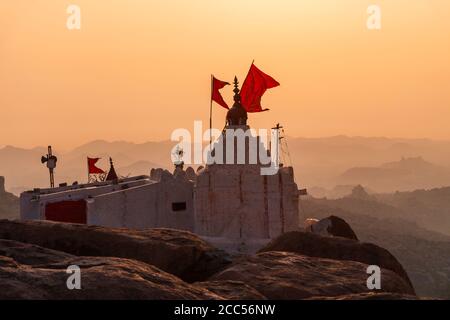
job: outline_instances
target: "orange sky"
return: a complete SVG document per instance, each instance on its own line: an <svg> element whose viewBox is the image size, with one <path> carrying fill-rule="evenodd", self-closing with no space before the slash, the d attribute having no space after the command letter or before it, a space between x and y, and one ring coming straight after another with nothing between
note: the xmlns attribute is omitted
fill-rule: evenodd
<svg viewBox="0 0 450 320"><path fill-rule="evenodd" d="M251 61L278 80L282 86L267 92L262 104L271 112L250 115L250 124L257 128L267 128L278 122L284 124L288 135L317 137L341 134L371 136L424 137L450 140L450 0L190 0L153 1L135 0L34 0L0 1L0 145L8 144L26 147L51 144L67 148L95 139L142 141L169 139L173 129L181 127L191 128L194 120L208 120L210 77L211 72L221 79L231 81L235 74L243 81ZM374 3L382 7L382 31L370 31L366 29L367 6ZM81 31L69 31L66 27L66 8L71 3L79 5L82 11ZM226 110L215 105L214 119L218 128L223 125ZM230 86L223 94L229 102L232 94Z"/></svg>

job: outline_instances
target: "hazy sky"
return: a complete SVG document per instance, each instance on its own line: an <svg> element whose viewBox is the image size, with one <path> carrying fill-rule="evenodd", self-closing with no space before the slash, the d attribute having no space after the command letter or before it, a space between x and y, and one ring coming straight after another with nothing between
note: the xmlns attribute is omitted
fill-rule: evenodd
<svg viewBox="0 0 450 320"><path fill-rule="evenodd" d="M211 72L223 80L231 81L236 74L242 82L253 58L256 65L279 81L281 86L269 91L263 100L263 105L272 111L259 114L250 114L250 124L257 128L267 128L278 122L284 123L288 135L316 137L340 134L370 136L422 137L450 139L450 0L440 0L173 0L169 1L135 0L15 0L0 2L0 145L9 144L26 147L51 144L67 148L95 139L142 141L168 139L173 129L183 127L192 128L194 120L208 120ZM366 28L368 4L380 4L382 11L382 30L372 32ZM68 4L78 4L81 9L81 30L69 31L66 26ZM223 126L226 109L214 105L214 120L218 128ZM224 95L231 104L231 87L224 89Z"/></svg>

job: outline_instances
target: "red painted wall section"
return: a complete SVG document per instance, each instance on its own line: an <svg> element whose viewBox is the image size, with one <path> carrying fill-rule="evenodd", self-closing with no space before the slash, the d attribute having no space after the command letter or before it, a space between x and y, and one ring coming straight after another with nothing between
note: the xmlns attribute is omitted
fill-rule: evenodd
<svg viewBox="0 0 450 320"><path fill-rule="evenodd" d="M60 222L87 224L87 205L85 200L80 200L78 201L64 201L52 203L47 203L45 211L45 219L48 220Z"/></svg>

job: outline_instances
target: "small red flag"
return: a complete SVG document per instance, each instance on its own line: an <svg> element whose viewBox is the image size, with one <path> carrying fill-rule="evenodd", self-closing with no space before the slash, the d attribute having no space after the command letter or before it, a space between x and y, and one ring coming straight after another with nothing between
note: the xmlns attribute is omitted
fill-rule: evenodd
<svg viewBox="0 0 450 320"><path fill-rule="evenodd" d="M252 63L248 74L242 86L240 93L241 98L241 102L243 106L247 112L260 112L270 110L268 109L262 109L261 103L261 99L267 89L273 88L281 85L274 79L260 70Z"/></svg>
<svg viewBox="0 0 450 320"><path fill-rule="evenodd" d="M88 159L88 173L91 174L104 174L105 172L105 171L97 167L96 164L100 158L89 158L88 156L87 161Z"/></svg>
<svg viewBox="0 0 450 320"><path fill-rule="evenodd" d="M223 107L227 109L229 109L228 105L227 104L224 100L220 92L218 91L227 85L231 84L217 79L213 76L212 79L212 85L211 100L214 101Z"/></svg>

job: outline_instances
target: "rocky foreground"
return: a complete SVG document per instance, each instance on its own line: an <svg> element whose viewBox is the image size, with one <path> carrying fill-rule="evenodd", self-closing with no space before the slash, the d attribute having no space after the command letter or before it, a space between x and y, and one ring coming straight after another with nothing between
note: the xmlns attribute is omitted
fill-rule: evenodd
<svg viewBox="0 0 450 320"><path fill-rule="evenodd" d="M344 300L355 299L416 299L415 293L408 276L396 259L386 250L377 246L339 237L326 237L304 232L292 232L275 239L254 255L231 256L217 249L190 232L168 229L152 229L141 231L36 221L16 221L0 220L0 299L247 299L328 299ZM380 290L368 290L366 283L369 276L366 272L368 265L379 265L382 269ZM69 290L65 284L69 276L66 271L72 264L81 268L81 290Z"/></svg>

